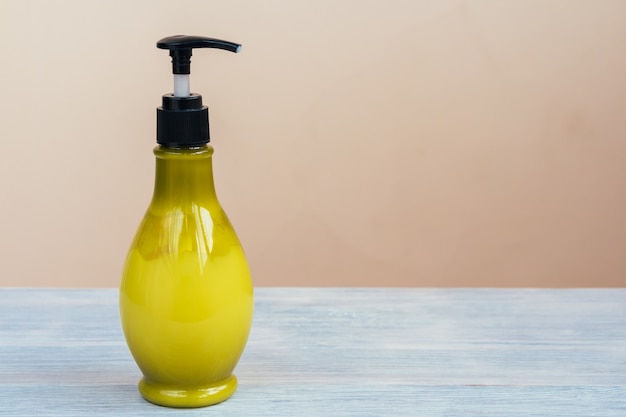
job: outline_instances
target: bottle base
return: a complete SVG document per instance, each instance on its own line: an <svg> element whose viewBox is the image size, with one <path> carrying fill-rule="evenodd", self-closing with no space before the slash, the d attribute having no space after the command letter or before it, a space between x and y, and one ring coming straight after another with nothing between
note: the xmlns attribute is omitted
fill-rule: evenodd
<svg viewBox="0 0 626 417"><path fill-rule="evenodd" d="M237 388L237 378L232 374L229 378L218 382L193 388L183 387L178 387L147 381L143 377L139 383L138 388L142 396L148 401L155 404L168 407L183 408L195 408L213 405L224 401L231 397Z"/></svg>

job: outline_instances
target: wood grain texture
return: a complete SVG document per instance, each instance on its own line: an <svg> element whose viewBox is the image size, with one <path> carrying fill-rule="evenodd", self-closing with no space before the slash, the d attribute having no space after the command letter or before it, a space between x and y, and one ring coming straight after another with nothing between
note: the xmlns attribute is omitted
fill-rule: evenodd
<svg viewBox="0 0 626 417"><path fill-rule="evenodd" d="M236 370L241 386L229 401L206 409L173 410L146 403L135 390L140 374L125 345L119 322L116 290L0 289L0 416L205 416L606 416L626 417L626 289L336 289L257 288L255 321L246 351Z"/></svg>

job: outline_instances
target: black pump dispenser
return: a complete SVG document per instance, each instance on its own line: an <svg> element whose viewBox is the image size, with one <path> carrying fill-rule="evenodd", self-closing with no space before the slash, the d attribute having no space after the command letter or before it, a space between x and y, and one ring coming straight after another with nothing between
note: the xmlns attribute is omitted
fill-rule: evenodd
<svg viewBox="0 0 626 417"><path fill-rule="evenodd" d="M202 95L189 93L189 78L192 49L199 48L216 48L238 53L241 49L241 45L227 41L211 38L195 36L176 35L164 38L157 42L157 49L168 49L172 58L172 71L174 75L174 93L162 95L162 106L157 108L157 143L163 146L173 148L202 146L210 141L208 114L208 108L202 104Z"/></svg>

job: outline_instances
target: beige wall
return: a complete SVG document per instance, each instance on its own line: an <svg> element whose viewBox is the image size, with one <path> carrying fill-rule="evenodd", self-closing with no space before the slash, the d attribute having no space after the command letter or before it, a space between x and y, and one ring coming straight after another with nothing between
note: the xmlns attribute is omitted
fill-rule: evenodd
<svg viewBox="0 0 626 417"><path fill-rule="evenodd" d="M218 193L247 250L256 285L549 286L626 286L626 1L364 1L350 0L250 1L0 1L0 5L1 163L0 285L43 286L117 286L126 250L151 196L153 176L154 115L162 93L171 91L169 57L153 45L162 36L181 33L211 35L244 43L243 54L237 55L204 50L194 55L192 90L202 93L210 106Z"/></svg>

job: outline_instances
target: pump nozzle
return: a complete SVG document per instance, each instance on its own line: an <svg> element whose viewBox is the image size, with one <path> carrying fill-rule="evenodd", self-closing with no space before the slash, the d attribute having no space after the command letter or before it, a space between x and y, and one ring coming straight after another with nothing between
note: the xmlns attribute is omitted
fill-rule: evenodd
<svg viewBox="0 0 626 417"><path fill-rule="evenodd" d="M241 51L241 45L227 41L212 38L196 36L177 35L164 38L157 42L157 48L162 49L168 49L172 58L172 68L174 76L174 97L189 97L190 93L189 82L190 66L192 53L192 49L197 48L214 48L221 49L237 53Z"/></svg>
<svg viewBox="0 0 626 417"><path fill-rule="evenodd" d="M202 96L198 94L190 94L189 79L192 48L213 48L222 49L233 52L241 51L241 45L227 41L206 37L178 35L164 38L158 41L156 45L158 49L168 49L172 58L172 71L174 75L174 94L165 94L162 98L162 106L157 108L157 144L168 147L191 147L204 145L210 141L209 131L208 108L202 104Z"/></svg>

